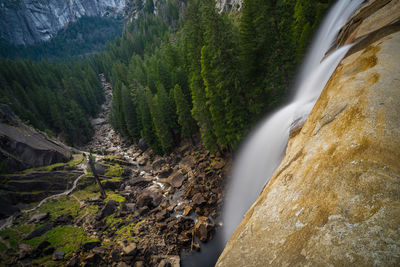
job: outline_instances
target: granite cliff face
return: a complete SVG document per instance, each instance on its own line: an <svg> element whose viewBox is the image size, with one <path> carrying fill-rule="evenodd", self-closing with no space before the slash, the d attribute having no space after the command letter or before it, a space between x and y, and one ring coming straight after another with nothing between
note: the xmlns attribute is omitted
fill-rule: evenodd
<svg viewBox="0 0 400 267"><path fill-rule="evenodd" d="M258 199L249 210L229 241L216 266L346 266L395 266L400 264L400 116L400 81L399 77L400 71L400 1L377 0L364 3L343 29L338 39L338 44L346 44L363 37L362 41L352 48L337 68L318 100L305 124L299 131L292 133L283 161Z"/></svg>
<svg viewBox="0 0 400 267"><path fill-rule="evenodd" d="M125 0L70 0L66 1L62 0L0 0L0 37L13 44L31 44L40 41L46 41L53 37L57 32L60 29L70 22L75 20L83 16L115 16L123 12L125 5Z"/></svg>
<svg viewBox="0 0 400 267"><path fill-rule="evenodd" d="M242 7L243 1L244 0L216 0L216 6L219 10L224 11L240 11Z"/></svg>

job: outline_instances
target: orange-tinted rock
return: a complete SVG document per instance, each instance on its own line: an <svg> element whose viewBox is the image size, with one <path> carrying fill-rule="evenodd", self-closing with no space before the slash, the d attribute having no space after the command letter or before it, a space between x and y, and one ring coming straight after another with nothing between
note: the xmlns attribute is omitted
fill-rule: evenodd
<svg viewBox="0 0 400 267"><path fill-rule="evenodd" d="M283 161L258 199L246 214L242 222L235 231L219 259L217 266L396 266L400 265L400 118L400 31L385 36L346 57L337 68L314 107L308 119L300 131L290 139Z"/></svg>

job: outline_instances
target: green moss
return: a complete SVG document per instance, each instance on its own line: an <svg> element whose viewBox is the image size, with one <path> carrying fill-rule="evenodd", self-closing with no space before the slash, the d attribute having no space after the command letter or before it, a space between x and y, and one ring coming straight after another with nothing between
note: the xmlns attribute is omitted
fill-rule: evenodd
<svg viewBox="0 0 400 267"><path fill-rule="evenodd" d="M68 167L74 166L80 163L84 160L82 155L80 154L74 154L72 160L66 163L57 163L50 165L34 168L24 170L22 173L28 173L34 171L51 171L55 168L57 168L61 166Z"/></svg>
<svg viewBox="0 0 400 267"><path fill-rule="evenodd" d="M83 229L70 226L61 226L54 228L47 232L42 236L26 241L26 243L31 245L34 247L38 246L42 241L46 240L50 242L51 246L56 248L57 250L61 250L66 253L65 258L69 258L72 254L75 251L84 243L88 242L97 241L97 239L87 237Z"/></svg>
<svg viewBox="0 0 400 267"><path fill-rule="evenodd" d="M16 249L18 245L25 236L33 230L33 225L21 225L17 226L0 231L0 235L3 239L5 243L6 241L10 247L14 249ZM7 239L5 238L8 237Z"/></svg>
<svg viewBox="0 0 400 267"><path fill-rule="evenodd" d="M23 226L19 226L11 228L10 228L0 231L0 236L2 237L4 241L8 243L11 248L16 249L21 241L32 229L32 225L21 225ZM8 237L7 239L4 237Z"/></svg>
<svg viewBox="0 0 400 267"><path fill-rule="evenodd" d="M116 230L117 226L122 222L122 219L121 218L117 218L113 217L116 215L113 214L108 216L105 219L105 223L108 227L109 229Z"/></svg>
<svg viewBox="0 0 400 267"><path fill-rule="evenodd" d="M115 240L118 241L125 241L125 240L129 242L137 242L140 240L139 237L133 235L135 229L138 228L142 221L141 221L137 223L133 223L120 227L115 233Z"/></svg>
<svg viewBox="0 0 400 267"><path fill-rule="evenodd" d="M106 204L109 200L113 200L118 202L121 203L126 201L125 197L122 196L112 191L107 191L106 193L107 195L107 199L106 197L105 202Z"/></svg>
<svg viewBox="0 0 400 267"><path fill-rule="evenodd" d="M105 174L105 176L114 177L121 177L123 173L123 171L122 167L118 164L113 164L115 165L110 165Z"/></svg>
<svg viewBox="0 0 400 267"><path fill-rule="evenodd" d="M81 201L99 196L100 196L99 190L96 184L92 184L81 190L74 192L73 195L77 197Z"/></svg>
<svg viewBox="0 0 400 267"><path fill-rule="evenodd" d="M120 177L114 177L110 178L106 180L102 180L101 183L104 184L108 182L120 182L122 178Z"/></svg>
<svg viewBox="0 0 400 267"><path fill-rule="evenodd" d="M43 204L40 208L40 212L48 212L50 213L50 217L52 220L59 216L60 215L69 213L73 216L77 216L80 209L80 205L78 201L75 198L71 197L62 196L56 201L50 200Z"/></svg>

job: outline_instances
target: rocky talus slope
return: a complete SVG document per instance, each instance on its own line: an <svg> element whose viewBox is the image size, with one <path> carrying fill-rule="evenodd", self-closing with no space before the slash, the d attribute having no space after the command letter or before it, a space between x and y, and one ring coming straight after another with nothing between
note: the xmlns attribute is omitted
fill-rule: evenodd
<svg viewBox="0 0 400 267"><path fill-rule="evenodd" d="M0 2L0 37L10 43L17 44L31 44L40 41L45 41L55 36L58 30L70 22L75 20L83 16L114 16L122 13L125 6L125 0L72 0L68 1L60 0L20 0L16 1L12 0L4 0Z"/></svg>
<svg viewBox="0 0 400 267"><path fill-rule="evenodd" d="M344 28L337 43L349 43L361 37L366 37L352 49L339 65L318 100L302 129L292 134L283 161L258 199L249 210L229 241L216 266L398 266L400 262L400 110L400 50L399 1L376 1L365 2Z"/></svg>
<svg viewBox="0 0 400 267"><path fill-rule="evenodd" d="M144 146L139 147L126 141L113 131L108 121L108 115L111 104L111 85L100 75L106 94L106 101L99 117L92 120L96 132L92 141L84 149L94 151L96 159L95 169L107 195L106 199L102 199L91 171L81 177L75 191L65 196L60 196L46 202L38 209L16 214L7 229L0 229L0 261L9 266L43 264L79 266L179 266L181 255L201 249L201 243L211 239L218 225L217 220L222 202L223 183L230 163L220 156L213 156L199 144L201 138L195 137L195 143L183 142L171 155L163 157L157 155ZM62 165L55 165L27 172L50 177L60 172L83 173L87 160L87 153L82 151L85 155L74 155L75 159Z"/></svg>

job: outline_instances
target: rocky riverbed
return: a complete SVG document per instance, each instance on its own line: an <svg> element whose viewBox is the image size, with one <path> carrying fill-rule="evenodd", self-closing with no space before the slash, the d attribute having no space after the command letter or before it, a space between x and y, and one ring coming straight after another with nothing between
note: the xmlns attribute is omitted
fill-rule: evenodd
<svg viewBox="0 0 400 267"><path fill-rule="evenodd" d="M231 163L219 155L210 155L200 143L200 137L194 137L194 144L186 140L168 156L161 157L141 143L140 148L115 133L108 122L108 115L111 105L112 87L100 76L106 95L106 101L99 117L92 120L95 130L94 139L81 150L94 152L96 159L96 169L107 195L107 199L101 199L98 187L95 183L90 170L80 180L75 191L70 194L46 202L38 210L17 214L11 227L0 231L0 248L1 262L10 265L55 264L73 266L179 266L181 254L201 250L200 244L210 240L219 224L217 220L223 197L223 184ZM88 160L85 153L81 157L80 165ZM52 168L47 169L51 174Z"/></svg>

